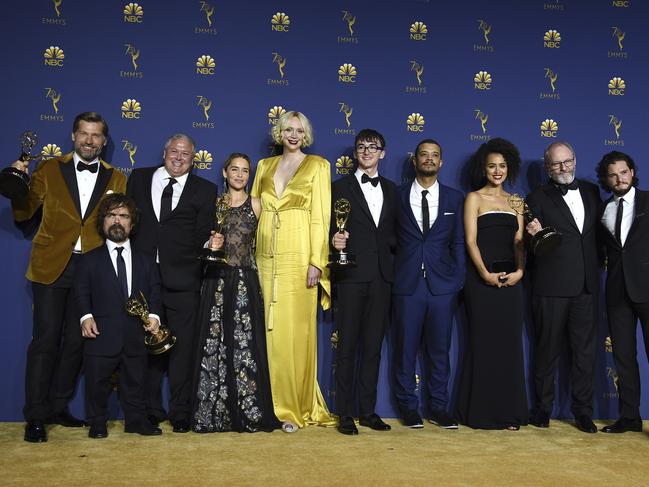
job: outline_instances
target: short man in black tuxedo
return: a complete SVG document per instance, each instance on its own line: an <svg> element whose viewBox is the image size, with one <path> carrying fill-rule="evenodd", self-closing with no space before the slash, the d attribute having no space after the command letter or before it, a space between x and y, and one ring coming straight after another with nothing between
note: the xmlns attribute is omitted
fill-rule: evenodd
<svg viewBox="0 0 649 487"><path fill-rule="evenodd" d="M589 182L575 179L576 158L573 148L566 142L554 142L544 152L544 164L550 180L528 196L527 202L535 218L526 228L531 236L543 227L551 226L562 234L561 245L550 254L531 257L533 305L535 335L534 376L537 400L530 423L538 427L548 427L553 407L556 365L563 344L567 339L571 352L571 368L572 410L579 430L594 434L597 430L592 421L592 409L596 332L596 308L599 290L600 268L597 247L598 210L601 203L597 186Z"/></svg>
<svg viewBox="0 0 649 487"><path fill-rule="evenodd" d="M26 278L32 282L33 302L33 324L32 339L27 352L25 379L25 404L23 412L27 421L24 439L31 442L47 442L46 423L59 424L68 427L82 427L84 422L69 415L68 404L74 394L82 360L82 344L72 291L76 266L82 255L104 243L96 229L97 206L103 196L111 192L124 192L126 185L126 177L99 157L108 140L108 125L101 115L95 112L85 112L76 116L72 128L74 151L62 156L42 161L33 172L27 196L11 201L15 220L20 222L30 220L40 211L42 216L33 243ZM16 160L11 166L27 173L28 163Z"/></svg>
<svg viewBox="0 0 649 487"><path fill-rule="evenodd" d="M337 306L335 315L338 333L336 364L336 403L340 421L338 429L341 433L352 435L359 433L354 422L356 403L353 392L357 350L361 349L361 360L358 370L359 421L361 425L377 430L389 430L390 426L382 421L375 411L378 377L383 339L389 319L391 286L393 278L393 254L396 243L394 231L395 219L396 187L394 183L378 174L378 163L385 155L385 139L378 131L363 128L357 135L355 141L355 152L358 163L356 172L332 183L332 204L342 197L350 202L351 210L344 234L336 233L335 213L332 209L332 241L334 248L355 255L357 266L337 269L333 273Z"/></svg>
<svg viewBox="0 0 649 487"><path fill-rule="evenodd" d="M136 202L140 215L139 230L133 238L133 244L136 249L152 255L159 264L162 288L163 319L178 340L168 355L150 357L146 389L147 410L150 420L155 423L164 420L166 415L162 405L161 384L163 373L168 368L170 395L169 418L175 432L189 432L189 424L196 313L198 309L202 270L198 257L201 249L208 239L213 226L216 185L191 173L195 148L193 140L185 134L175 134L165 144L163 166L138 169L134 170L128 180L127 192Z"/></svg>
<svg viewBox="0 0 649 487"><path fill-rule="evenodd" d="M614 424L604 427L601 431L609 433L620 433L628 431L642 431L642 420L639 412L640 398L640 376L636 357L637 353L636 332L638 318L642 327L645 349L649 355L649 193L636 188L638 182L636 165L630 156L621 152L614 151L605 155L596 168L601 187L608 192L612 192L613 196L605 202L600 220L601 224L601 240L605 247L607 259L606 301L609 327L618 377L619 407L619 418Z"/></svg>
<svg viewBox="0 0 649 487"><path fill-rule="evenodd" d="M121 193L113 193L104 198L98 209L97 227L106 243L83 256L75 278L74 293L80 319L82 336L87 339L84 345L84 364L87 420L90 426L89 434L91 438L107 438L107 402L112 388L111 379L112 372L119 371L120 399L125 417L125 432L150 436L161 434L161 430L150 423L147 418L144 398L144 382L147 365L147 353L144 343L144 330L155 332L159 326L160 294L159 272L152 257L131 248L129 237L138 222L134 200ZM141 318L130 316L124 306L129 296L139 296L142 292L150 311L148 324L142 325Z"/></svg>

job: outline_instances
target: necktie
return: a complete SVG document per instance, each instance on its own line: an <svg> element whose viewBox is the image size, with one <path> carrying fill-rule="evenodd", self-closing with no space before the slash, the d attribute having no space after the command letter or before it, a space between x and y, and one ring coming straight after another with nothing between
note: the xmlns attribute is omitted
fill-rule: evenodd
<svg viewBox="0 0 649 487"><path fill-rule="evenodd" d="M86 170L87 170L92 173L96 173L98 171L99 163L87 164L80 161L79 160L76 167L77 171L82 172Z"/></svg>
<svg viewBox="0 0 649 487"><path fill-rule="evenodd" d="M173 185L178 181L173 178L169 178L169 182L162 192L160 210L160 223L171 213L172 209Z"/></svg>
<svg viewBox="0 0 649 487"><path fill-rule="evenodd" d="M378 176L374 177L370 177L366 174L364 172L361 178L361 181L363 184L368 182L372 184L373 187L376 187L379 183L379 178Z"/></svg>
<svg viewBox="0 0 649 487"><path fill-rule="evenodd" d="M422 194L422 229L424 237L425 238L429 230L430 225L429 210L427 196L429 192L428 190L423 190L421 194Z"/></svg>
<svg viewBox="0 0 649 487"><path fill-rule="evenodd" d="M126 269L124 258L122 257L122 253L125 247L116 247L115 249L118 253L116 261L117 263L117 275L120 286L125 299L128 298L128 287Z"/></svg>
<svg viewBox="0 0 649 487"><path fill-rule="evenodd" d="M578 189L579 186L576 177L572 182L568 184L564 184L556 183L556 186L564 197L567 194L568 190L573 190Z"/></svg>
<svg viewBox="0 0 649 487"><path fill-rule="evenodd" d="M622 246L621 233L622 222L623 216L624 206L623 204L625 199L621 198L618 201L618 205L617 209L615 225L615 237L618 243Z"/></svg>

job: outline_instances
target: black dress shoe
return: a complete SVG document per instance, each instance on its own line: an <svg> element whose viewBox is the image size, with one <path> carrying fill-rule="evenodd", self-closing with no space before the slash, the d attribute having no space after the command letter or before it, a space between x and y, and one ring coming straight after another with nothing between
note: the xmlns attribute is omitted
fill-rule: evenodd
<svg viewBox="0 0 649 487"><path fill-rule="evenodd" d="M106 438L108 434L106 423L95 423L90 425L88 436L91 438L97 439Z"/></svg>
<svg viewBox="0 0 649 487"><path fill-rule="evenodd" d="M429 418L429 422L438 426L445 429L458 429L458 425L457 421L452 418L446 411L441 410L439 411L434 411Z"/></svg>
<svg viewBox="0 0 649 487"><path fill-rule="evenodd" d="M36 420L31 420L26 423L24 438L25 441L37 443L42 442L47 442L47 434L44 422Z"/></svg>
<svg viewBox="0 0 649 487"><path fill-rule="evenodd" d="M643 432L643 427L642 420L638 419L619 418L614 424L603 427L600 431L607 433L622 433L631 431L632 432Z"/></svg>
<svg viewBox="0 0 649 487"><path fill-rule="evenodd" d="M403 422L404 426L415 429L419 429L423 428L423 421L421 417L418 412L413 410L414 411L409 411L405 412L403 418Z"/></svg>
<svg viewBox="0 0 649 487"><path fill-rule="evenodd" d="M588 415L583 414L576 417L576 425L579 430L586 433L597 433L597 428Z"/></svg>
<svg viewBox="0 0 649 487"><path fill-rule="evenodd" d="M66 410L53 414L49 419L48 417L47 423L52 424L57 424L66 427L83 427L88 425L85 421L78 419L74 417Z"/></svg>
<svg viewBox="0 0 649 487"><path fill-rule="evenodd" d="M140 423L127 424L124 429L125 433L136 433L143 436L154 436L161 435L162 431L159 427L155 426L147 421L144 421Z"/></svg>
<svg viewBox="0 0 649 487"><path fill-rule="evenodd" d="M391 430L391 426L385 423L377 414L374 413L367 416L359 416L359 423L361 426L368 427L374 430L381 431L386 431Z"/></svg>
<svg viewBox="0 0 649 487"><path fill-rule="evenodd" d="M355 424L354 419L350 416L344 416L340 418L339 424L337 428L340 433L347 435L358 435L358 430Z"/></svg>
<svg viewBox="0 0 649 487"><path fill-rule="evenodd" d="M189 432L190 428L189 422L188 421L184 419L180 419L173 422L173 432L178 433L185 433Z"/></svg>
<svg viewBox="0 0 649 487"><path fill-rule="evenodd" d="M159 418L154 415L148 415L147 418L148 420L153 426L158 427L161 422L165 420Z"/></svg>
<svg viewBox="0 0 649 487"><path fill-rule="evenodd" d="M550 418L548 413L544 411L537 411L530 419L530 424L540 428L548 428L549 426Z"/></svg>

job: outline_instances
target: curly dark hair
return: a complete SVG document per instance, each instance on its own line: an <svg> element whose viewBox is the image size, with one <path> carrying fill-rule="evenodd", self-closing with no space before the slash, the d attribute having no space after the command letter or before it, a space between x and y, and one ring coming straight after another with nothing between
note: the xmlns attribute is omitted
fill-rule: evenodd
<svg viewBox="0 0 649 487"><path fill-rule="evenodd" d="M128 209L131 217L131 234L133 233L139 220L139 214L134 200L125 194L121 193L112 193L105 196L101 201L98 208L97 225L97 229L100 235L105 239L106 237L103 226L104 226L104 220L111 211L121 207L124 207Z"/></svg>
<svg viewBox="0 0 649 487"><path fill-rule="evenodd" d="M470 172L471 186L474 191L485 186L487 181L485 171L487 160L487 156L492 153L496 153L502 155L507 164L507 181L512 185L515 181L521 168L521 159L519 151L513 143L503 138L494 138L482 144L474 154L470 157Z"/></svg>
<svg viewBox="0 0 649 487"><path fill-rule="evenodd" d="M608 167L616 162L621 160L625 161L629 169L631 169L634 173L632 181L632 186L637 187L639 180L637 176L637 168L635 162L628 154L618 151L611 151L603 156L603 157L596 167L596 172L599 184L602 189L610 193L612 190L607 181Z"/></svg>

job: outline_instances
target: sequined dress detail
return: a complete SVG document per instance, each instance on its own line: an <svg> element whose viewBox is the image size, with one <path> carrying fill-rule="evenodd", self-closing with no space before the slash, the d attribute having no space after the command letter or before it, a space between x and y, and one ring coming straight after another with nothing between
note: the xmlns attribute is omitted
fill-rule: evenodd
<svg viewBox="0 0 649 487"><path fill-rule="evenodd" d="M250 197L241 206L232 208L227 213L222 232L225 237L224 247L228 265L223 267L206 266L202 288L199 315L199 340L194 382L195 388L192 427L195 432L235 431L242 432L270 431L281 426L274 414L268 369L264 322L264 310L253 250L253 246L257 224Z"/></svg>

